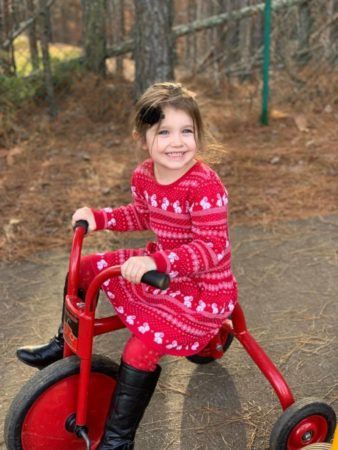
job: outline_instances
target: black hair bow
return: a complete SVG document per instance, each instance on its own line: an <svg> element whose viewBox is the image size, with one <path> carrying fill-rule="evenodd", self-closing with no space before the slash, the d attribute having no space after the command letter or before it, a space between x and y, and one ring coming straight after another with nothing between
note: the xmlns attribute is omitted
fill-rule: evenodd
<svg viewBox="0 0 338 450"><path fill-rule="evenodd" d="M164 116L160 107L158 106L154 107L150 106L151 107L143 107L140 111L139 115L140 119L141 122L152 126L157 123L162 119L164 118Z"/></svg>

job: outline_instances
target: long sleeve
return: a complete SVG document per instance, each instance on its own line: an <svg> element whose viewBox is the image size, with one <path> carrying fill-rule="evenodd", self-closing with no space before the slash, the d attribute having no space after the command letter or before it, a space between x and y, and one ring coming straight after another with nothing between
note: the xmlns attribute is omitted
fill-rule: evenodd
<svg viewBox="0 0 338 450"><path fill-rule="evenodd" d="M137 178L134 173L132 180L131 188L133 201L128 205L115 208L108 207L98 210L92 209L96 223L97 230L128 231L140 231L149 229L149 209L147 204L138 191L137 186Z"/></svg>
<svg viewBox="0 0 338 450"><path fill-rule="evenodd" d="M189 202L189 208L191 219L192 241L173 249L158 251L151 255L155 260L158 270L172 274L172 276L188 276L195 273L199 273L207 271L221 264L225 264L227 259L230 263L230 255L231 251L228 236L227 213L228 198L224 187L220 181L214 181L204 184L201 188L195 191L192 198Z"/></svg>

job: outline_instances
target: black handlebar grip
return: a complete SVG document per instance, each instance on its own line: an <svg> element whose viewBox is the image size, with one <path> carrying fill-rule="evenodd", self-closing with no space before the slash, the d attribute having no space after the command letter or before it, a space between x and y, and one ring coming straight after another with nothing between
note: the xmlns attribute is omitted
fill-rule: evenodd
<svg viewBox="0 0 338 450"><path fill-rule="evenodd" d="M165 273L154 270L152 270L147 272L142 276L141 281L142 282L152 286L160 289L163 290L167 289L169 287L170 279L169 275Z"/></svg>
<svg viewBox="0 0 338 450"><path fill-rule="evenodd" d="M85 232L85 234L87 234L89 226L89 225L88 221L84 220L77 220L73 228L74 230L79 227L80 227L84 228Z"/></svg>

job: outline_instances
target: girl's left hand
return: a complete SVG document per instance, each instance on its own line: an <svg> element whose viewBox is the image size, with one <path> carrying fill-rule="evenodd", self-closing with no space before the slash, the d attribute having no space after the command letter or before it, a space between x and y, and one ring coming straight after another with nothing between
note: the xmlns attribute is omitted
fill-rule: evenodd
<svg viewBox="0 0 338 450"><path fill-rule="evenodd" d="M131 282L136 284L141 282L141 277L147 272L151 270L156 270L157 268L155 262L151 257L145 256L136 256L128 259L121 267L121 273L124 278Z"/></svg>

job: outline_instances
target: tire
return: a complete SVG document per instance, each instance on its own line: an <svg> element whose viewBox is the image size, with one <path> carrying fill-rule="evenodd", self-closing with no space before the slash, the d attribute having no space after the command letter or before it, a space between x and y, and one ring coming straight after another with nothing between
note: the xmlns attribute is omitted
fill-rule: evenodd
<svg viewBox="0 0 338 450"><path fill-rule="evenodd" d="M77 387L79 381L80 361L77 356L71 356L53 363L39 372L23 386L13 401L5 419L5 441L7 450L79 450L84 448L84 441L66 430L65 425L67 418L75 412L76 408ZM102 435L106 417L108 413L111 398L116 386L118 366L108 358L97 355L93 355L88 398L88 408L87 423L90 438L93 444L98 444Z"/></svg>
<svg viewBox="0 0 338 450"><path fill-rule="evenodd" d="M336 424L336 415L333 409L325 403L315 398L308 398L296 402L286 409L280 417L273 428L270 439L270 450L297 450L305 448L311 444L329 442L333 435Z"/></svg>
<svg viewBox="0 0 338 450"><path fill-rule="evenodd" d="M208 346L199 353L189 356L186 357L189 361L199 365L208 364L217 360L216 358L209 356L207 356L207 352L206 351ZM227 351L231 344L234 338L234 336L223 328L222 327L220 331L221 335L221 339L223 351L224 354Z"/></svg>

